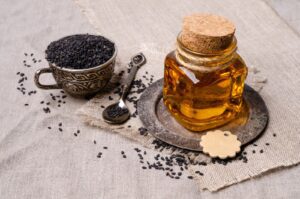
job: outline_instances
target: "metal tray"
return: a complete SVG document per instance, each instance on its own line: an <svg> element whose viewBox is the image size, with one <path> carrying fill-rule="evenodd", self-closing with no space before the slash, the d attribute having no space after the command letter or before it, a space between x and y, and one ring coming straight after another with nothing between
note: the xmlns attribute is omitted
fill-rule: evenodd
<svg viewBox="0 0 300 199"><path fill-rule="evenodd" d="M163 79L160 79L151 85L144 91L139 100L137 108L140 119L145 127L153 136L171 145L181 148L196 151L202 151L202 147L200 145L201 138L207 131L199 132L193 132L188 130L183 127L174 119L166 108L163 103L162 96ZM245 107L250 112L242 111L236 118L236 119L223 126L216 128L222 130L228 130L235 134L241 142L244 145L252 141L263 133L268 123L268 119L269 117L267 108L259 93L246 84L245 86L244 93Z"/></svg>

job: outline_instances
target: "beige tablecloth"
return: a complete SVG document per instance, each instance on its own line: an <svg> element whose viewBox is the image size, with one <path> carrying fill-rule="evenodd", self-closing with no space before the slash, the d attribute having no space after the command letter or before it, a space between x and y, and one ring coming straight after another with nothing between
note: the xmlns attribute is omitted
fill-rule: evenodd
<svg viewBox="0 0 300 199"><path fill-rule="evenodd" d="M91 26L75 4L70 0L62 1L14 0L0 2L0 56L1 72L0 81L1 85L0 126L0 198L8 199L15 198L187 198L252 198L295 198L299 197L300 168L296 167L267 175L263 177L233 186L213 194L206 192L200 192L195 182L187 179L175 180L165 177L163 173L152 170L144 171L141 167L134 148L138 147L150 156L154 156L157 152L146 149L137 144L115 134L106 133L96 128L88 127L78 121L73 113L87 101L72 98L58 91L46 91L35 89L32 78L34 71L47 65L44 59L44 50L49 42L69 34L80 33L96 33L95 29ZM299 95L299 81L296 76L299 72L299 37L291 32L285 27L277 26L290 33L291 39L281 35L285 42L292 39L288 44L283 42L276 45L289 45L285 52L280 55L273 56L274 68L269 69L281 72L282 78L267 85L276 92L275 96L287 96L280 105L291 110L294 121L290 121L288 126L284 123L278 123L279 128L286 129L297 132L299 125ZM142 1L109 1L103 0L103 6L99 12L112 10L126 19L132 14L125 12L124 5L130 5L137 9L143 9L145 13L152 12L157 7L144 7ZM239 46L248 63L256 65L259 61L247 59L250 55L262 59L262 55L254 51L248 52L242 41ZM115 26L114 32L106 33L104 28L111 23L115 23L114 18L107 15L104 19L103 29L104 35L113 35L122 32L122 28ZM131 38L129 32L123 35L133 42L143 38L142 28L134 26L134 20L131 25L133 31L141 31L140 37ZM170 33L169 42L173 41L172 35L180 30L172 27L166 22L165 27ZM243 15L243 12L255 12L250 9L236 7L234 15ZM246 32L238 32L238 36L243 40L254 40L256 37L248 37ZM221 14L226 11L226 7L216 2L215 8ZM213 8L194 6L193 11L208 11ZM282 117L283 122L286 117L284 110L275 114L276 119ZM181 16L170 9L171 14L179 23ZM151 23L152 28L159 35L161 28ZM254 1L250 3L259 3L265 10L268 6L260 1ZM289 63L289 67L285 68L279 67L282 62ZM272 20L273 15L269 20L276 28L276 23L280 19ZM52 113L45 113L44 107L50 107ZM25 95L16 88L26 88ZM45 83L51 81L50 76L44 78ZM121 150L125 152L127 158L122 158ZM156 20L164 20L164 13ZM264 54L272 55L272 48ZM263 68L263 72L268 74L269 68ZM102 152L102 158L97 158L98 152ZM191 6L192 1L186 1L187 5ZM182 13L189 11L182 7ZM237 23L238 27L248 25ZM267 34L264 39L271 39ZM24 66L24 59L29 66ZM27 79L20 82L25 75ZM234 0L232 2L229 6L234 6ZM176 1L170 5L176 6ZM30 91L37 90L36 94ZM279 104L270 104L271 107ZM52 95L56 96L54 101Z"/></svg>

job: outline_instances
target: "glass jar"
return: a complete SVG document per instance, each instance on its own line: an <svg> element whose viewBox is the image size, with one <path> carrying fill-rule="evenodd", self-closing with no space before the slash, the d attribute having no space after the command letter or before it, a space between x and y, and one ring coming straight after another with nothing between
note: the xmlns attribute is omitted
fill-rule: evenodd
<svg viewBox="0 0 300 199"><path fill-rule="evenodd" d="M177 38L177 48L166 56L165 61L164 78L163 97L164 103L169 111L178 122L187 129L194 131L201 131L217 127L225 124L232 120L241 111L243 102L243 94L244 84L247 74L247 68L241 57L236 53L237 45L236 38L233 36L229 45L224 49L214 52L196 52L186 47L181 40L181 33Z"/></svg>

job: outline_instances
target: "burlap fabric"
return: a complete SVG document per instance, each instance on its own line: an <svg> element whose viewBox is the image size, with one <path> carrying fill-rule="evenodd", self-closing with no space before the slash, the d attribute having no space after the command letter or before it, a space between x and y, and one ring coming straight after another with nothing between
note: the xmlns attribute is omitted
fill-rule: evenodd
<svg viewBox="0 0 300 199"><path fill-rule="evenodd" d="M194 1L189 4L182 1L158 1L144 2L142 7L137 0L132 2L127 8L122 2L111 2L104 5L111 7L118 6L123 9L118 12L97 12L103 4L85 0L76 0L78 4L93 26L102 34L111 35L116 41L120 48L118 68L124 67L130 56L140 51L144 52L149 61L139 72L137 78L147 83L143 76L147 75L145 71L156 79L163 77L163 62L168 50L174 49L174 43L177 34L181 27L182 16L189 13L203 11L221 14L233 20L237 27L237 35L240 54L244 57L250 67L250 71L247 83L258 90L268 81L261 93L270 110L270 124L265 134L254 145L246 147L244 154L248 156L246 161L234 161L227 165L210 163L206 168L200 168L205 172L204 176L195 176L199 184L199 188L214 191L224 187L262 174L267 171L277 168L292 165L298 163L300 157L295 151L300 141L296 132L296 118L300 116L296 111L299 105L295 102L300 90L296 87L297 71L295 63L291 65L291 60L298 62L293 58L298 52L299 39L263 2L257 1L240 2L232 1L222 1L222 3L214 1ZM112 126L105 123L101 117L102 109L99 104L106 106L112 103L105 94L100 94L85 105L78 112L86 123L105 129L113 131L137 141L150 148L161 149L153 143L154 137L141 135L139 129L142 125L138 118L133 118L123 126ZM199 169L199 165L190 165L189 169L192 175ZM210 162L206 156L200 154L193 158ZM163 149L159 151L175 153L173 149L168 150ZM118 99L118 95L110 92L114 99ZM289 92L291 96L282 93ZM130 111L135 112L132 106ZM279 113L284 113L284 118Z"/></svg>

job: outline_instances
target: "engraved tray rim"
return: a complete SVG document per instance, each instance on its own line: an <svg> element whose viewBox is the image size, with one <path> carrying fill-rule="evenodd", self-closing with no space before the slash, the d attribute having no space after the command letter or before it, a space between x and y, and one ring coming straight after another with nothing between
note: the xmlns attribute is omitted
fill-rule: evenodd
<svg viewBox="0 0 300 199"><path fill-rule="evenodd" d="M195 151L202 151L202 147L200 145L201 136L206 134L204 133L213 129L196 133L199 138L194 138L188 137L183 134L177 133L174 131L171 132L159 119L157 115L157 108L162 98L163 77L149 86L143 93L140 97L137 105L137 109L139 117L145 128L147 128L148 132L158 139L171 145L184 149ZM245 84L244 94L244 98L248 105L250 110L249 117L247 123L239 128L235 128L234 132L243 145L248 144L257 138L263 133L266 128L268 124L269 119L269 115L267 107L263 99L258 92L249 86ZM189 131L183 127L179 125L181 130ZM194 133L196 132L188 131ZM219 127L218 129L223 127Z"/></svg>

